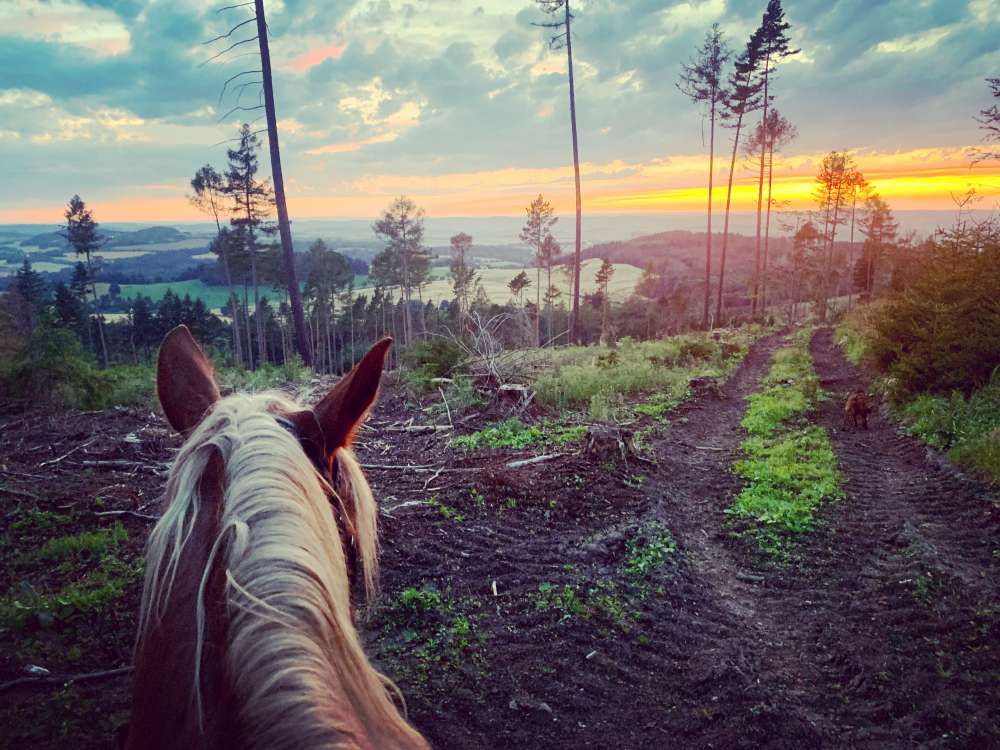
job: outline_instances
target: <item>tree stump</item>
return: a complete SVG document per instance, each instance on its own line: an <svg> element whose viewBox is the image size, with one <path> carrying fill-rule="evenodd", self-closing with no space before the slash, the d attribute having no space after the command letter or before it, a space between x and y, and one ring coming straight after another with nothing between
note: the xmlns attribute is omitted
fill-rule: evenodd
<svg viewBox="0 0 1000 750"><path fill-rule="evenodd" d="M703 376L699 377L691 378L689 382L689 386L696 396L709 394L717 398L725 398L727 397L717 379Z"/></svg>
<svg viewBox="0 0 1000 750"><path fill-rule="evenodd" d="M634 443L634 437L632 431L608 425L594 425L588 428L586 435L587 440L586 455L605 460L620 461L627 464L630 458L638 458Z"/></svg>
<svg viewBox="0 0 1000 750"><path fill-rule="evenodd" d="M515 407L521 407L528 403L531 399L532 394L530 390L527 386L520 384L505 384L498 387L497 394L500 402Z"/></svg>

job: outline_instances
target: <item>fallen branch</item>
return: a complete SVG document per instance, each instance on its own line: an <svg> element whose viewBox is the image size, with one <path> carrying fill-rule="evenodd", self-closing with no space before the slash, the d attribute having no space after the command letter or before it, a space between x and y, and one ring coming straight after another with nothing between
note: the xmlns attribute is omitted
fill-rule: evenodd
<svg viewBox="0 0 1000 750"><path fill-rule="evenodd" d="M382 508L381 512L386 515L391 516L393 512L408 507L426 506L430 503L424 500L413 500L409 501L405 501L389 508Z"/></svg>
<svg viewBox="0 0 1000 750"><path fill-rule="evenodd" d="M719 447L709 446L693 446L696 450L717 451L724 452L729 449Z"/></svg>
<svg viewBox="0 0 1000 750"><path fill-rule="evenodd" d="M88 441L77 446L61 456L51 460L40 463L39 468L57 464L76 452L88 446L97 440L97 436Z"/></svg>
<svg viewBox="0 0 1000 750"><path fill-rule="evenodd" d="M48 478L42 475L29 474L18 472L16 472L0 468L0 474L13 477L27 479L45 479Z"/></svg>
<svg viewBox="0 0 1000 750"><path fill-rule="evenodd" d="M398 465L376 464L360 464L361 468L367 469L384 470L403 470L426 471L433 470L436 466L433 464L419 465Z"/></svg>
<svg viewBox="0 0 1000 750"><path fill-rule="evenodd" d="M444 467L441 467L432 475L426 480L423 487L424 491L426 491L428 487L436 478L440 476L444 469Z"/></svg>
<svg viewBox="0 0 1000 750"><path fill-rule="evenodd" d="M443 389L438 385L438 389L443 401L447 414L449 422L449 426L453 429L454 428L454 424L451 413L450 408Z"/></svg>
<svg viewBox="0 0 1000 750"><path fill-rule="evenodd" d="M388 432L425 433L443 431L448 431L454 428L449 425L410 425L412 426L394 427L388 427L382 428L383 431Z"/></svg>
<svg viewBox="0 0 1000 750"><path fill-rule="evenodd" d="M85 460L77 463L83 466L99 468L124 469L129 469L134 473L140 471L160 475L168 474L168 470L164 465L164 468L159 468L152 466L123 459L105 459L103 460Z"/></svg>
<svg viewBox="0 0 1000 750"><path fill-rule="evenodd" d="M134 669L133 665L114 669L66 676L48 675L39 675L20 678L0 684L0 692L21 686L36 686L57 684L62 685L85 681L92 681L110 678L131 673Z"/></svg>
<svg viewBox="0 0 1000 750"><path fill-rule="evenodd" d="M0 490L0 494L9 494L36 500L40 500L38 496L30 492L7 487L2 487Z"/></svg>
<svg viewBox="0 0 1000 750"><path fill-rule="evenodd" d="M514 469L549 461L559 458L577 454L571 453L557 453L553 454L548 454L527 459L512 461L505 464L505 468Z"/></svg>
<svg viewBox="0 0 1000 750"><path fill-rule="evenodd" d="M114 516L127 515L146 520L156 521L160 519L161 516L157 515L146 514L131 510L112 510L110 511L94 511L93 514L97 516Z"/></svg>

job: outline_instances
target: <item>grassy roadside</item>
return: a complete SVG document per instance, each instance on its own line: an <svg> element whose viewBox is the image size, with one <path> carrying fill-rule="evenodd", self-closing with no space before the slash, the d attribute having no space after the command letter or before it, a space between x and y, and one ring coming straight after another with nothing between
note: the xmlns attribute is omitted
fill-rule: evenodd
<svg viewBox="0 0 1000 750"><path fill-rule="evenodd" d="M935 448L945 451L951 459L961 466L975 471L994 484L1000 484L1000 369L997 369L986 384L967 395L957 389L947 393L921 392L900 401L889 400L891 406L907 431ZM868 350L864 320L853 316L845 319L836 329L834 337L852 363L861 364L865 362ZM876 379L873 389L885 393L892 392L891 374Z"/></svg>
<svg viewBox="0 0 1000 750"><path fill-rule="evenodd" d="M476 432L452 438L450 445L468 450L493 449L560 449L579 443L585 433L583 423L641 424L635 435L637 446L645 443L651 435L668 424L667 413L690 396L692 378L704 378L720 382L741 363L754 340L773 331L759 325L707 334L687 334L644 343L624 338L616 348L599 346L544 349L520 354L532 375L528 380L538 402L553 415L534 424L526 424L516 417L488 425Z"/></svg>
<svg viewBox="0 0 1000 750"><path fill-rule="evenodd" d="M823 502L841 496L840 477L835 454L824 429L809 422L808 415L822 396L808 349L810 329L797 333L792 343L776 352L771 368L762 382L762 389L748 398L749 406L741 424L748 434L741 447L745 457L734 464L734 472L745 481L745 485L727 512L749 524L748 532L763 552L779 557L785 552L788 534L805 532L812 528L815 509Z"/></svg>

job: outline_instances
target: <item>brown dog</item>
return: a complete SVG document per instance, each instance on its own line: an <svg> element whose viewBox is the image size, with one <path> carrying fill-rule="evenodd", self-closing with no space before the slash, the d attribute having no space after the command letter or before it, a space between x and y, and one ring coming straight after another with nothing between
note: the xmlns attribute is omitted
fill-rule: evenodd
<svg viewBox="0 0 1000 750"><path fill-rule="evenodd" d="M874 411L869 394L862 391L856 391L850 395L846 402L844 413L845 426L852 421L855 428L861 426L867 430L868 428L868 415Z"/></svg>

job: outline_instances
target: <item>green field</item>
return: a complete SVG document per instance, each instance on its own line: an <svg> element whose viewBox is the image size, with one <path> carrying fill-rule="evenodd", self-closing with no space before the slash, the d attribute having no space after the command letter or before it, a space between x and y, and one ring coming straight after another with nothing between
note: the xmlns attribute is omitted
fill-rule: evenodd
<svg viewBox="0 0 1000 750"><path fill-rule="evenodd" d="M201 298L206 306L214 310L219 310L225 304L228 297L228 291L225 287L211 286L200 280L183 281L143 284L122 284L120 296L124 299L132 299L140 294L155 301L160 301L168 290L180 296L190 295L192 299ZM107 283L98 283L96 286L98 295L106 294L109 286ZM277 293L266 290L261 291L270 299L277 298Z"/></svg>
<svg viewBox="0 0 1000 750"><path fill-rule="evenodd" d="M228 292L224 287L210 286L199 280L143 284L121 284L121 298L130 299L140 294L156 301L160 301L168 289L182 297L187 294L193 299L201 298L209 309L220 310L227 300ZM509 282L520 270L491 268L478 271L478 276L490 300L498 304L506 303L510 298ZM641 269L627 264L614 264L615 272L609 289L613 300L622 301L632 294L642 273ZM447 269L442 267L431 268L432 281L422 289L423 300L436 302L453 299L453 292ZM581 271L581 289L584 294L595 292L596 287L594 279L601 262L595 259L584 261ZM553 285L563 293L562 299L568 301L570 288L562 271L558 270L553 273ZM367 276L354 277L358 293L370 294L372 290ZM532 282L524 294L526 301L535 299L535 269L527 269ZM269 288L262 288L261 294L271 300L278 299L278 293ZM97 287L98 295L107 293L109 284L99 283Z"/></svg>

